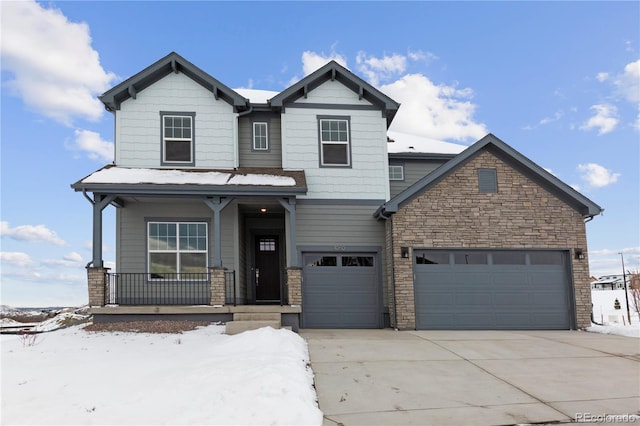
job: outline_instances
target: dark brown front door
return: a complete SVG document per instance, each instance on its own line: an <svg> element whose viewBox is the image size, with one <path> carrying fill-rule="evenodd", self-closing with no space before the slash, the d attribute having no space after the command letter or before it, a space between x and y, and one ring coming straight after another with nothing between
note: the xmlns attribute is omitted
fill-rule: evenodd
<svg viewBox="0 0 640 426"><path fill-rule="evenodd" d="M255 287L256 301L261 302L280 302L280 272L279 249L279 239L277 235L260 235L255 237Z"/></svg>

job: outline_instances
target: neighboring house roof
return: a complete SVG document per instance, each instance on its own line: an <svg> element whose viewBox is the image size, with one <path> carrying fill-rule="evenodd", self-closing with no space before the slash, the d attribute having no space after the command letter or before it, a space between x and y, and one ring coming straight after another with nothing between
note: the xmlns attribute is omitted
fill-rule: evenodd
<svg viewBox="0 0 640 426"><path fill-rule="evenodd" d="M303 171L285 171L281 169L261 168L240 168L236 170L165 169L131 168L108 165L75 183L70 186L77 191L87 191L101 193L113 193L121 196L134 195L173 195L177 194L192 195L292 195L303 194L307 192L305 175Z"/></svg>
<svg viewBox="0 0 640 426"><path fill-rule="evenodd" d="M99 97L107 109L111 111L120 109L121 103L130 98L136 98L136 94L173 72L176 73L181 72L211 92L216 99L221 98L238 110L244 110L248 108L248 101L242 96L190 62L175 52L172 52L163 58L126 80L106 92Z"/></svg>
<svg viewBox="0 0 640 426"><path fill-rule="evenodd" d="M306 97L308 93L327 81L337 81L343 84L351 90L358 94L360 99L364 99L381 108L383 115L387 120L387 125L390 124L400 106L401 105L344 67L333 60L270 99L270 106L285 110L286 104L294 101L302 97Z"/></svg>
<svg viewBox="0 0 640 426"><path fill-rule="evenodd" d="M468 148L463 145L451 143L421 136L394 131L388 131L387 134L390 140L387 147L390 158L421 158L426 155L439 154L448 154L451 158L454 154L458 154Z"/></svg>
<svg viewBox="0 0 640 426"><path fill-rule="evenodd" d="M376 211L375 216L380 219L386 219L392 214L398 211L401 206L411 200L455 170L484 149L489 151L562 200L582 214L585 218L594 216L601 213L603 209L592 201L539 166L492 134L488 134L461 153L418 181L414 184L385 203Z"/></svg>
<svg viewBox="0 0 640 426"><path fill-rule="evenodd" d="M595 281L591 283L593 284L611 284L622 283L623 281L623 276L621 275L613 275L611 276L604 276L600 277Z"/></svg>

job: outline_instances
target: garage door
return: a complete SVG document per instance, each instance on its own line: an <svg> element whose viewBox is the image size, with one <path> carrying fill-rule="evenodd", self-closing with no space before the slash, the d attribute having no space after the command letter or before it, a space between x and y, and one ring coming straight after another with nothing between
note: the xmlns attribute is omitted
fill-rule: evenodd
<svg viewBox="0 0 640 426"><path fill-rule="evenodd" d="M303 298L303 327L308 328L381 328L381 318L378 257L374 254L368 253L303 253L304 264L303 273L302 294Z"/></svg>
<svg viewBox="0 0 640 426"><path fill-rule="evenodd" d="M567 251L533 250L529 251L499 250L488 251L476 250L414 250L416 329L571 329L573 319Z"/></svg>

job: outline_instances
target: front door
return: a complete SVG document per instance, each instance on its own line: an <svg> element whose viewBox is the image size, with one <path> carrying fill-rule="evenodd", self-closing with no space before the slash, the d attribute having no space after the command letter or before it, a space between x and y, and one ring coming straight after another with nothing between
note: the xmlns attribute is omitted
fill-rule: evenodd
<svg viewBox="0 0 640 426"><path fill-rule="evenodd" d="M280 303L280 279L279 238L277 235L259 235L255 237L255 262L254 275L256 302L265 302Z"/></svg>

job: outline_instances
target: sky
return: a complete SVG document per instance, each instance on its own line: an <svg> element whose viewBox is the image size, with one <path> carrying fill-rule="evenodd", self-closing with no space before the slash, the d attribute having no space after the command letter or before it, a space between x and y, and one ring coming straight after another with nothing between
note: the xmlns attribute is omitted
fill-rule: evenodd
<svg viewBox="0 0 640 426"><path fill-rule="evenodd" d="M402 104L390 129L468 146L490 132L604 208L604 213L586 224L591 275L622 274L622 260L627 271L640 271L640 2L133 2L1 1L1 20L0 247L2 304L17 306L67 306L87 303L85 266L91 257L91 206L81 193L75 193L69 185L113 161L114 119L96 97L174 50L229 87L281 91L333 58ZM108 267L115 260L114 210L105 209L104 259Z"/></svg>

